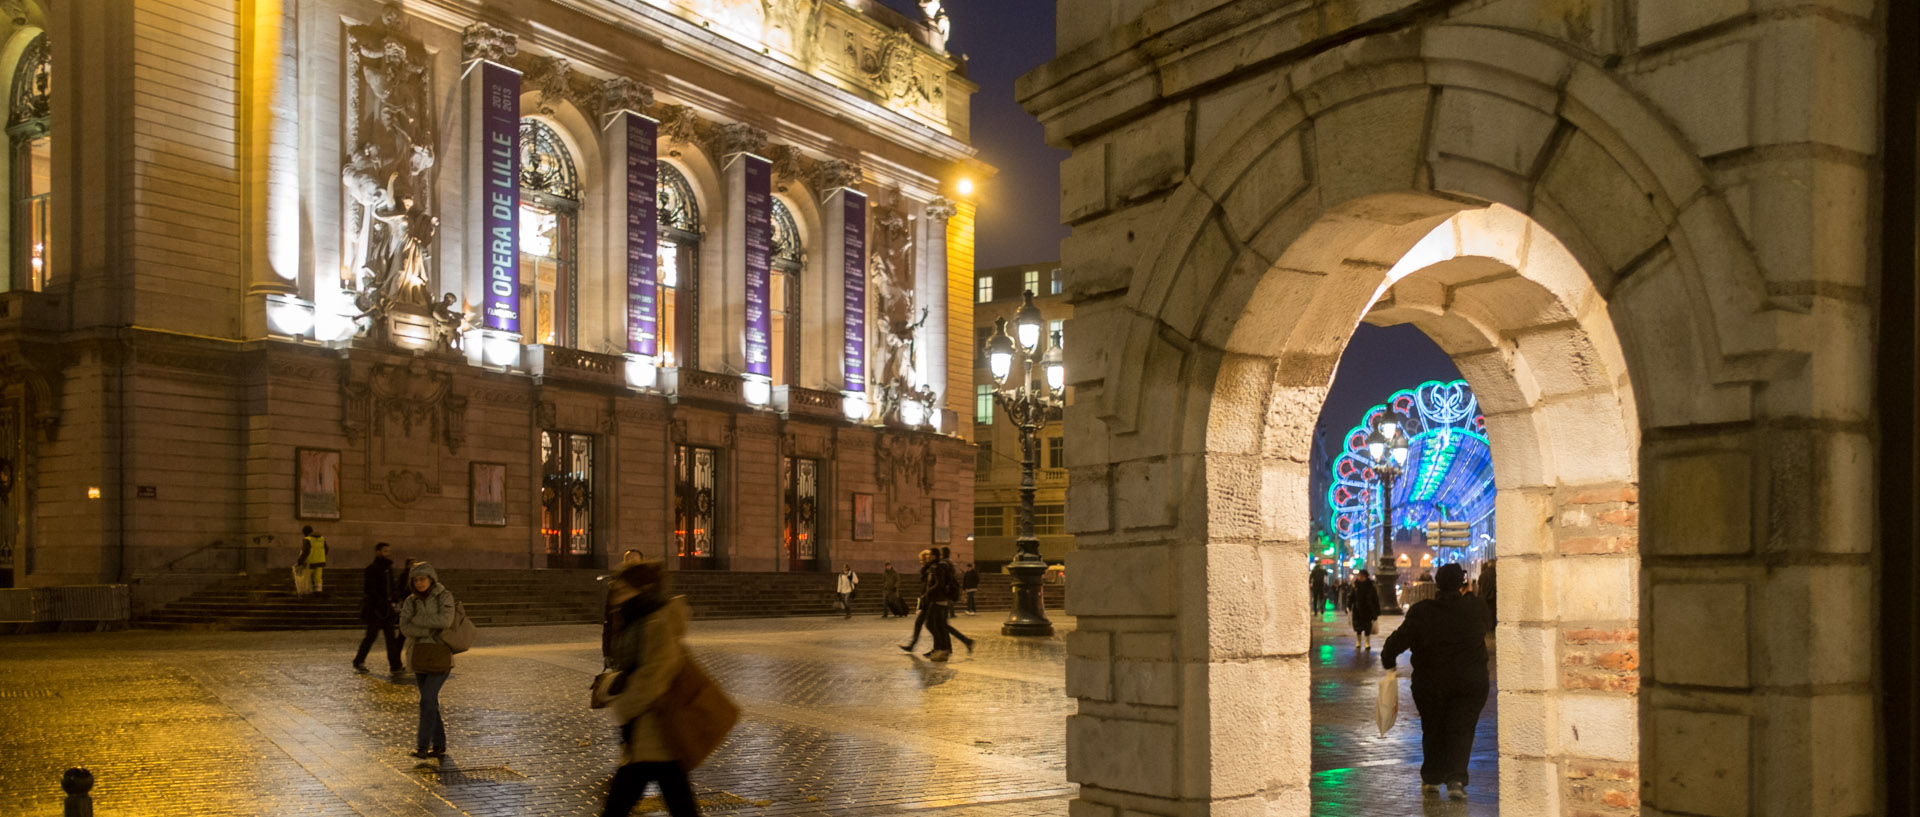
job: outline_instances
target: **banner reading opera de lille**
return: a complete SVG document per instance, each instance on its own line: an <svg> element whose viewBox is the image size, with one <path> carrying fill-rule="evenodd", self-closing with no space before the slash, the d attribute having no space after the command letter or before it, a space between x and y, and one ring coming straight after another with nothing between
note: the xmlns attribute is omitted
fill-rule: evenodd
<svg viewBox="0 0 1920 817"><path fill-rule="evenodd" d="M769 293L771 250L771 161L749 154L741 154L744 165L745 244L746 374L771 378L771 315L769 309Z"/></svg>
<svg viewBox="0 0 1920 817"><path fill-rule="evenodd" d="M518 238L519 118L520 74L509 67L482 61L479 76L481 148L483 156L481 194L484 202L481 256L485 261L483 312L485 328L518 334L520 327L518 287Z"/></svg>
<svg viewBox="0 0 1920 817"><path fill-rule="evenodd" d="M658 351L657 256L658 251L657 200L658 167L656 149L658 123L650 118L628 112L623 115L626 131L626 195L627 349L629 353L646 356L656 355Z"/></svg>
<svg viewBox="0 0 1920 817"><path fill-rule="evenodd" d="M866 383L864 362L866 286L865 281L866 260L865 255L867 201L865 196L850 189L842 189L844 282L843 291L845 311L843 357L844 390L848 392L864 392Z"/></svg>

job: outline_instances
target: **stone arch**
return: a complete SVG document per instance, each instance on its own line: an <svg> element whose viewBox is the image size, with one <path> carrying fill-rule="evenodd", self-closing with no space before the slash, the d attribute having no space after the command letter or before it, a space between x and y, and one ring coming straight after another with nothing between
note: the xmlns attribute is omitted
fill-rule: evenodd
<svg viewBox="0 0 1920 817"><path fill-rule="evenodd" d="M726 206L726 187L720 166L700 146L675 140L664 134L659 139L658 155L661 162L672 166L684 176L693 192L701 217L701 231L697 270L681 270L683 282L690 275L697 275L699 308L697 316L697 360L681 360L681 365L699 369L720 370L726 344L725 333L717 316L724 314L722 294L725 290L723 247Z"/></svg>
<svg viewBox="0 0 1920 817"><path fill-rule="evenodd" d="M1443 221L1500 204L1557 238L1580 275L1557 279L1593 298L1538 280L1523 296L1551 295L1572 307L1536 339L1576 361L1569 338L1616 335L1623 367L1590 388L1617 396L1619 441L1636 444L1614 509L1635 522L1638 477L1649 492L1724 500L1702 519L1683 518L1684 499L1659 502L1623 535L1682 554L1743 554L1753 546L1748 508L1764 434L1750 428L1758 411L1793 416L1863 407L1866 379L1833 372L1834 396L1810 387L1806 306L1772 294L1726 203L1675 129L1599 66L1543 40L1503 30L1448 25L1363 37L1220 93L1237 104L1224 113L1191 110L1190 158L1171 192L1086 225L1095 269L1077 269L1076 333L1113 339L1069 349L1068 372L1080 395L1067 420L1073 477L1069 522L1080 550L1073 607L1081 626L1069 646L1069 689L1083 704L1069 724L1069 771L1087 801L1142 809L1158 802L1263 803L1267 813L1306 814L1306 725L1280 717L1306 683L1306 627L1296 625L1306 516L1304 451L1339 352L1400 259ZM1746 687L1748 645L1770 639L1747 618L1746 584L1707 587L1676 564L1664 574L1675 589L1664 603L1652 569L1630 568L1623 578L1634 627L1611 632L1647 645L1646 679L1668 658L1667 683ZM1624 751L1659 768L1661 734L1681 753L1689 731L1753 729L1752 713L1770 702L1730 691L1711 703L1640 696L1633 708L1648 732L1611 735L1608 759ZM1542 761L1512 771L1502 795L1556 804L1571 787L1550 750L1564 735L1538 735ZM1716 779L1759 779L1744 748L1646 790L1683 804ZM1552 531L1508 528L1510 519L1534 524L1579 497L1517 493L1501 505L1502 540L1554 542ZM1520 327L1515 316L1445 315L1416 320L1460 349ZM1693 635L1704 604L1720 605L1741 639L1661 654L1660 628ZM1543 371L1526 371L1524 355L1503 360L1507 403L1526 407ZM1425 279L1461 272L1457 262L1411 277L1384 309L1414 310ZM1558 566L1521 580L1543 605L1525 621L1562 621L1545 608ZM1148 769L1108 747L1165 744L1172 762ZM1552 416L1534 406L1494 446L1521 443ZM1597 770L1616 779L1620 795L1637 804L1642 794L1629 763ZM1686 426L1739 429L1718 437L1646 436ZM1533 666L1536 688L1565 687L1561 666ZM1775 765L1809 757L1783 732ZM1799 635L1768 647L1812 653ZM1808 578L1779 597L1805 603ZM1866 628L1865 610L1849 610L1846 626ZM1601 360L1611 353L1605 342L1585 344Z"/></svg>
<svg viewBox="0 0 1920 817"><path fill-rule="evenodd" d="M793 384L812 389L825 389L828 381L825 363L831 356L827 353L838 348L836 344L825 344L829 349L823 350L818 339L827 337L829 306L835 302L825 280L824 257L824 218L819 201L809 186L797 180L786 180L775 194L793 217L803 246L799 304L801 349L798 354L799 370L791 378Z"/></svg>

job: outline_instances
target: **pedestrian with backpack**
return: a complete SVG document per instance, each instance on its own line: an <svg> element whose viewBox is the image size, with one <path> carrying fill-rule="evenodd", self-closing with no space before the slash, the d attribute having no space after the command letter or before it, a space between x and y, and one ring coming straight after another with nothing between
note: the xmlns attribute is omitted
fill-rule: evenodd
<svg viewBox="0 0 1920 817"><path fill-rule="evenodd" d="M471 646L472 626L449 589L438 581L437 572L428 562L414 564L410 574L411 591L401 606L400 629L407 639L407 658L420 690L419 717L414 758L443 758L447 750L447 739L439 705L439 695L453 668L453 654Z"/></svg>
<svg viewBox="0 0 1920 817"><path fill-rule="evenodd" d="M934 649L926 655L931 661L944 662L951 657L952 638L959 638L971 653L974 647L974 641L953 628L950 623L955 605L961 598L961 588L958 575L950 559L950 548L942 547L929 573L930 585L927 594L927 626L934 641Z"/></svg>

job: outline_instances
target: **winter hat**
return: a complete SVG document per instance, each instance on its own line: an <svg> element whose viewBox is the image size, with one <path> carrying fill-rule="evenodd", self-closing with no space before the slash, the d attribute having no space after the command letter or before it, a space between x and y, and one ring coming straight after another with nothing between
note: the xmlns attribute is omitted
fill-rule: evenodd
<svg viewBox="0 0 1920 817"><path fill-rule="evenodd" d="M1465 572L1462 566L1456 563L1450 563L1441 566L1436 572L1435 581L1439 588L1444 591L1452 591L1463 587L1465 583Z"/></svg>

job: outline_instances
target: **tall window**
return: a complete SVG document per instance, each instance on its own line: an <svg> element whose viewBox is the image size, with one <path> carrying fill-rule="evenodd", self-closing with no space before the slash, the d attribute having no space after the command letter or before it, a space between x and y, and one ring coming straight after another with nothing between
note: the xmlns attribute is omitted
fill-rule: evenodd
<svg viewBox="0 0 1920 817"><path fill-rule="evenodd" d="M1002 536L1006 535L1006 506L976 506L974 510L974 532L977 537Z"/></svg>
<svg viewBox="0 0 1920 817"><path fill-rule="evenodd" d="M51 192L50 117L51 59L44 32L30 43L19 61L12 86L7 131L11 144L12 216L13 253L10 263L12 271L11 289L44 290L51 279L53 270L48 221Z"/></svg>
<svg viewBox="0 0 1920 817"><path fill-rule="evenodd" d="M993 386L986 384L976 384L976 423L985 425L993 423L993 410L994 390Z"/></svg>
<svg viewBox="0 0 1920 817"><path fill-rule="evenodd" d="M1065 532L1064 524L1065 508L1064 504L1048 504L1044 505L1036 505L1034 509L1034 527L1036 535L1057 535Z"/></svg>
<svg viewBox="0 0 1920 817"><path fill-rule="evenodd" d="M660 359L667 366L696 366L698 358L694 316L697 312L698 254L701 224L697 201L685 176L674 166L662 161L659 165L657 202L660 237L658 252L657 295Z"/></svg>
<svg viewBox="0 0 1920 817"><path fill-rule="evenodd" d="M676 460L675 509L675 546L681 568L712 568L718 566L719 548L717 536L719 503L718 486L719 451L711 448L678 446Z"/></svg>
<svg viewBox="0 0 1920 817"><path fill-rule="evenodd" d="M581 196L579 180L571 156L554 128L536 119L523 119L520 124L521 155L520 278L523 323L522 330L534 342L547 345L576 346L577 309L576 304L577 226Z"/></svg>
<svg viewBox="0 0 1920 817"><path fill-rule="evenodd" d="M976 278L976 299L978 303L987 303L993 301L993 280L991 275L987 275Z"/></svg>
<svg viewBox="0 0 1920 817"><path fill-rule="evenodd" d="M1037 270L1028 270L1023 272L1023 290L1027 292L1031 292L1037 295L1041 294L1039 283L1040 272Z"/></svg>
<svg viewBox="0 0 1920 817"><path fill-rule="evenodd" d="M1050 272L1050 285L1049 294L1061 294L1063 290L1063 277L1061 268L1053 268Z"/></svg>
<svg viewBox="0 0 1920 817"><path fill-rule="evenodd" d="M1047 467L1053 469L1065 468L1064 445L1064 438L1059 436L1048 438L1047 449Z"/></svg>
<svg viewBox="0 0 1920 817"><path fill-rule="evenodd" d="M802 238L792 214L784 202L774 197L771 209L772 243L772 260L769 286L772 384L790 384L797 378L801 349L799 306L801 279L804 266L804 250Z"/></svg>
<svg viewBox="0 0 1920 817"><path fill-rule="evenodd" d="M542 464L541 502L542 506L542 533L546 543L548 568L588 567L594 565L593 523L594 475L593 455L594 436L555 431L544 431L541 436Z"/></svg>

